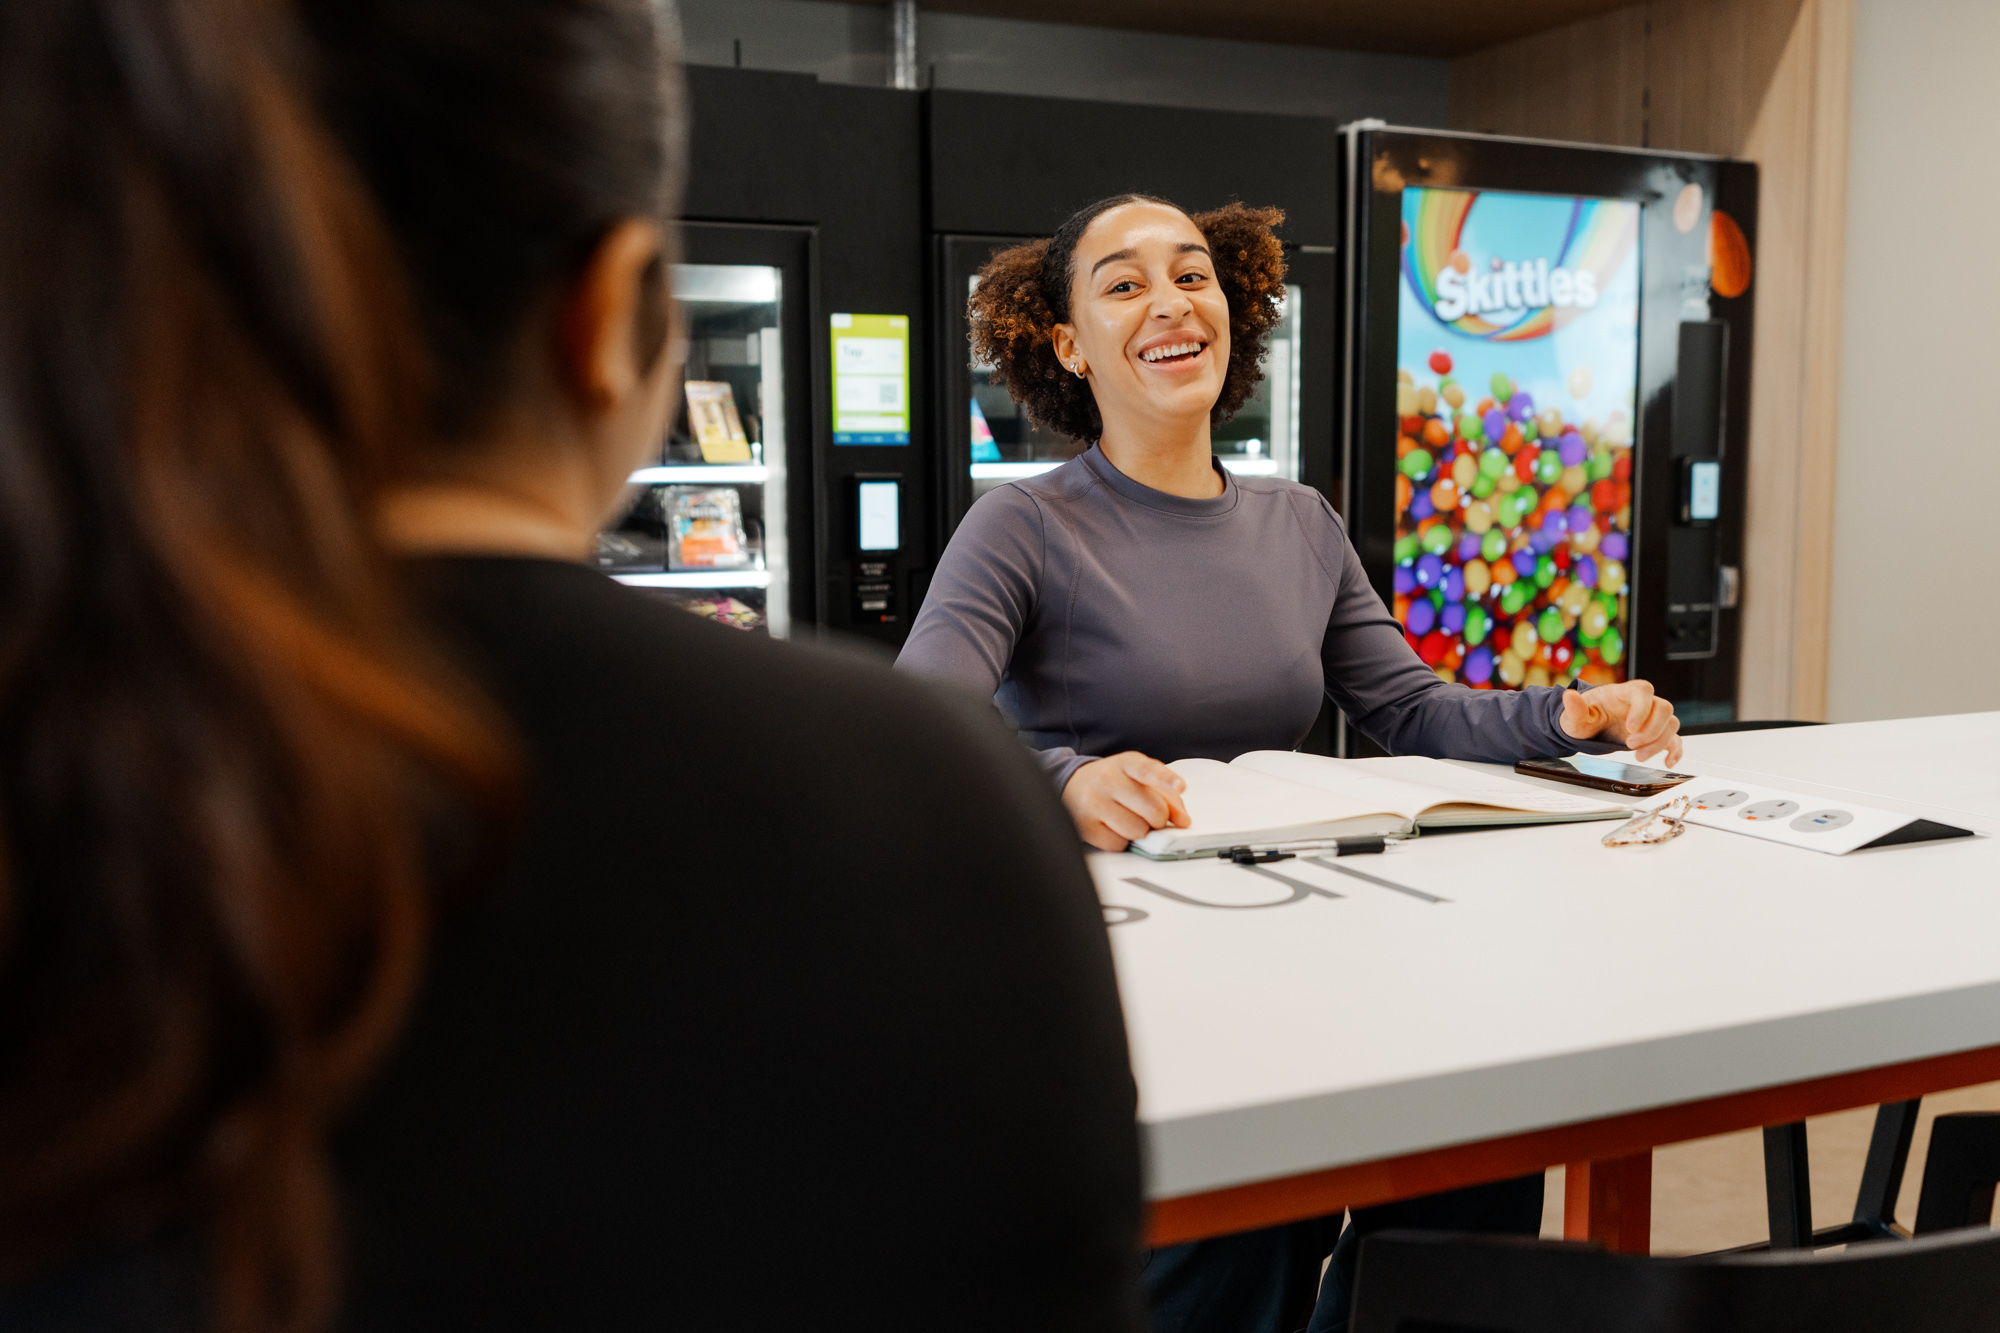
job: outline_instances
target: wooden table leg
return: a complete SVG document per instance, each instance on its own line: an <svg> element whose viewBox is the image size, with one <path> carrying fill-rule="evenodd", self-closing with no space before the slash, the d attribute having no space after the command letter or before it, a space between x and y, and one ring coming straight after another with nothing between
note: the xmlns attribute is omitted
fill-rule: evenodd
<svg viewBox="0 0 2000 1333"><path fill-rule="evenodd" d="M1601 1161L1568 1163L1566 1168L1564 1234L1567 1239L1596 1241L1614 1252L1649 1254L1652 1171L1651 1150L1631 1156Z"/></svg>

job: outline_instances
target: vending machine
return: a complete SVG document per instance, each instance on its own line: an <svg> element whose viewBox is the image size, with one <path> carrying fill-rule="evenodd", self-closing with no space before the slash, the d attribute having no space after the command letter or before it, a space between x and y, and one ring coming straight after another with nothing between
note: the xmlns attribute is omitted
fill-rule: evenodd
<svg viewBox="0 0 2000 1333"><path fill-rule="evenodd" d="M780 638L836 632L893 647L903 639L934 560L927 358L912 353L930 336L925 280L921 102L918 92L825 84L807 75L697 67L687 70L691 116L690 169L672 289L688 346L683 391L657 457L632 476L632 506L598 541L597 565L628 584L727 625Z"/></svg>
<svg viewBox="0 0 2000 1333"><path fill-rule="evenodd" d="M1423 660L1443 678L1482 690L1648 678L1689 723L1735 718L1757 188L1755 165L1719 158L1396 128L1365 121L1344 128L1345 221L1341 462L1344 519L1371 579ZM1342 728L1342 753L1369 753L1367 740Z"/></svg>

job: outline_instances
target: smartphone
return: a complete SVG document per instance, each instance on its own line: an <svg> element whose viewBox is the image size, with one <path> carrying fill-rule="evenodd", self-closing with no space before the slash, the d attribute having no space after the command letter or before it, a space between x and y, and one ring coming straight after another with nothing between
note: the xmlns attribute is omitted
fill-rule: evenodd
<svg viewBox="0 0 2000 1333"><path fill-rule="evenodd" d="M1525 775L1633 796L1648 796L1657 794L1691 779L1694 775L1634 765L1607 759L1580 755L1565 759L1539 759L1519 761L1513 770Z"/></svg>

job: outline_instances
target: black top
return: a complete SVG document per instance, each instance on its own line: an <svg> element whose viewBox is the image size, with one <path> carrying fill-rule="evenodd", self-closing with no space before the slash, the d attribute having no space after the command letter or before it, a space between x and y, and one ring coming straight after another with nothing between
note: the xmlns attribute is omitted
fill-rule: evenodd
<svg viewBox="0 0 2000 1333"><path fill-rule="evenodd" d="M1140 1193L1134 1091L1101 915L1068 821L1033 762L986 706L823 651L766 642L670 608L580 567L528 559L451 559L422 566L434 604L522 731L532 763L531 826L507 879L445 923L421 999L395 1055L335 1148L349 1235L348 1330L898 1329L1129 1330ZM166 1328L159 1320L75 1323L76 1304L40 1328Z"/></svg>

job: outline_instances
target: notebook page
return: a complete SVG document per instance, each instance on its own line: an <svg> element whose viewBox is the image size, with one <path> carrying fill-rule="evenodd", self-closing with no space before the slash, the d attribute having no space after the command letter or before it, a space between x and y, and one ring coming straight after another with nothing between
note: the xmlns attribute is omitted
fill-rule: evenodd
<svg viewBox="0 0 2000 1333"><path fill-rule="evenodd" d="M1427 808L1443 800L1454 799L1450 793L1433 786L1411 783L1392 773L1360 771L1356 766L1367 761L1339 760L1295 751L1253 751L1237 757L1228 767L1249 770L1346 798L1356 803L1358 813L1394 813L1412 821Z"/></svg>
<svg viewBox="0 0 2000 1333"><path fill-rule="evenodd" d="M1425 757L1403 756L1340 761L1368 773L1431 791L1433 801L1496 806L1542 813L1589 813L1628 809L1624 804L1608 802L1588 796L1535 788L1495 774L1470 770Z"/></svg>
<svg viewBox="0 0 2000 1333"><path fill-rule="evenodd" d="M1260 772L1240 764L1225 764L1209 759L1183 759L1168 765L1188 783L1183 798L1192 822L1190 829L1168 829L1161 832L1182 837L1258 833L1394 812L1406 819L1414 817L1384 802L1380 796L1356 798L1346 793L1287 780L1285 775Z"/></svg>

